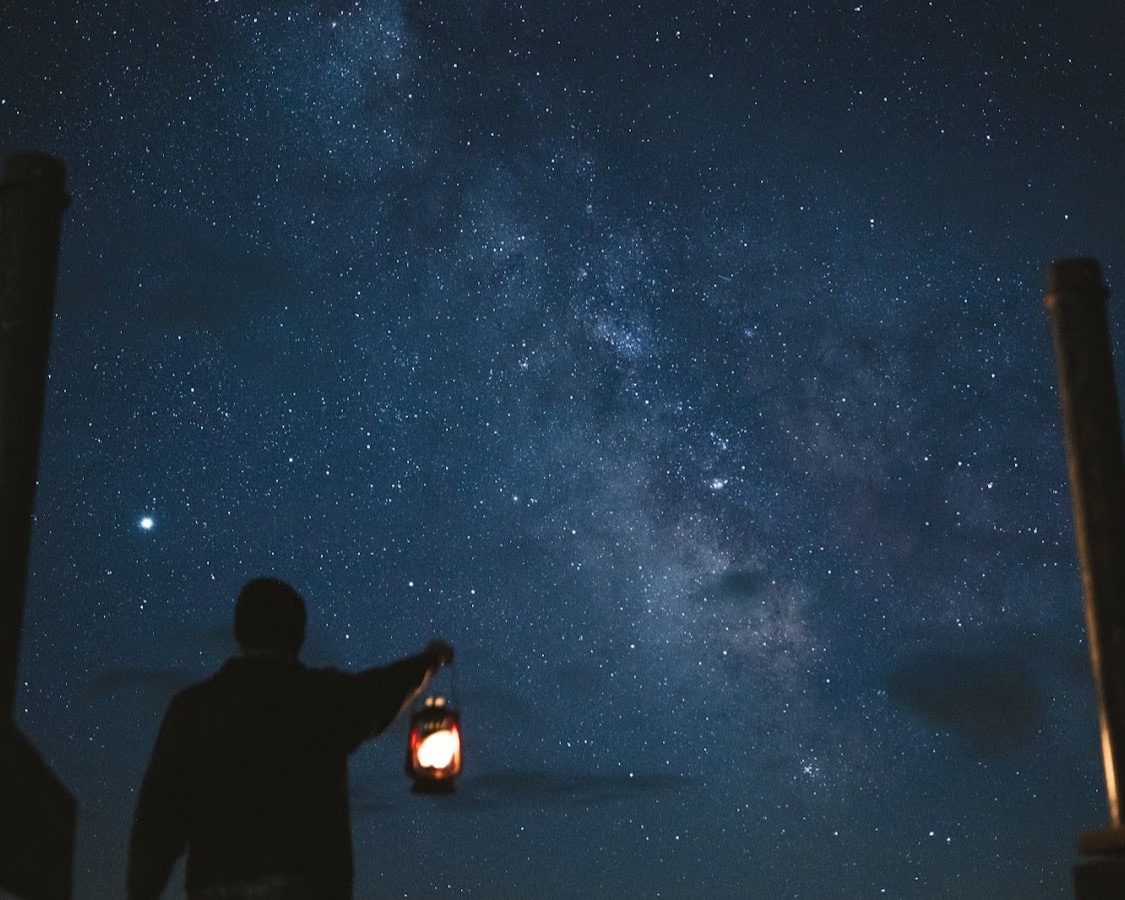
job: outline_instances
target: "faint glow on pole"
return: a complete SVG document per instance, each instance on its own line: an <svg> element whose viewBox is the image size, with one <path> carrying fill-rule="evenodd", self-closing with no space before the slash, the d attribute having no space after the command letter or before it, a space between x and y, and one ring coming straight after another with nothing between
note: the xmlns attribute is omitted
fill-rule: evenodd
<svg viewBox="0 0 1125 900"><path fill-rule="evenodd" d="M1052 320L1077 545L1090 654L1099 710L1099 722L1109 808L1113 827L1122 827L1122 813L1119 786L1125 773L1125 467L1106 306L1109 293L1096 259L1080 258L1057 261L1049 269L1045 302Z"/></svg>

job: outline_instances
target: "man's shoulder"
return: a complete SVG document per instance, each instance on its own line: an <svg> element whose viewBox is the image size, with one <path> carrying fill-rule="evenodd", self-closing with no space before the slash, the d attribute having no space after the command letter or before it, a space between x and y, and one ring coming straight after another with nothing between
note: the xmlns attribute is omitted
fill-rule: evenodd
<svg viewBox="0 0 1125 900"><path fill-rule="evenodd" d="M298 661L284 662L249 660L233 657L213 674L180 690L172 700L183 705L190 705L233 692L264 690L327 690L350 683L355 678L354 674L335 668L311 668Z"/></svg>
<svg viewBox="0 0 1125 900"><path fill-rule="evenodd" d="M261 662L233 657L210 676L183 688L173 696L170 708L183 712L224 703L242 696L270 695L279 693L305 697L312 701L318 697L325 700L335 696L348 697L365 683L362 674L333 667L312 668L298 661L282 664Z"/></svg>

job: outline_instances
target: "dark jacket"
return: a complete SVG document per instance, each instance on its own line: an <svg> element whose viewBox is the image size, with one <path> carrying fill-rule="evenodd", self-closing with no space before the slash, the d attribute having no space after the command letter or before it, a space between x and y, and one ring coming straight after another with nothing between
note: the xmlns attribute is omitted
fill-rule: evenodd
<svg viewBox="0 0 1125 900"><path fill-rule="evenodd" d="M139 795L129 853L128 896L131 900L158 898L179 855L187 850L186 885L189 893L209 887L273 876L294 876L311 885L311 895L327 900L352 898L353 865L348 805L347 758L363 741L383 731L436 665L433 655L425 653L360 673L310 669L295 661L238 658L229 660L214 676L175 695L165 715Z"/></svg>

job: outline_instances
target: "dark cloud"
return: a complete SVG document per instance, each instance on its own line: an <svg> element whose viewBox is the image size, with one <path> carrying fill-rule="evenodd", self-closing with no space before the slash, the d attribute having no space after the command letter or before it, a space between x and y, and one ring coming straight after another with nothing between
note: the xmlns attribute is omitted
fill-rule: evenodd
<svg viewBox="0 0 1125 900"><path fill-rule="evenodd" d="M242 236L210 230L173 212L128 207L120 217L114 240L108 247L92 247L80 239L72 261L76 270L71 282L82 289L61 291L63 305L96 300L98 309L121 316L130 327L130 338L152 330L205 331L222 340L245 339L244 333L258 324L261 318L280 311L300 298L300 281L291 261L264 253L256 244Z"/></svg>
<svg viewBox="0 0 1125 900"><path fill-rule="evenodd" d="M976 756L995 756L1023 746L1035 739L1046 718L1048 699L1027 659L1013 652L968 652L930 649L916 653L901 659L886 679L889 693L899 704L938 728L957 737Z"/></svg>
<svg viewBox="0 0 1125 900"><path fill-rule="evenodd" d="M746 570L731 570L719 575L717 589L720 597L733 602L745 602L757 598L766 587L768 583L767 577L764 573Z"/></svg>
<svg viewBox="0 0 1125 900"><path fill-rule="evenodd" d="M92 677L87 684L84 693L94 702L106 702L116 705L134 703L153 713L162 713L173 695L197 679L193 673L185 669L161 669L141 667L125 667L104 671Z"/></svg>
<svg viewBox="0 0 1125 900"><path fill-rule="evenodd" d="M88 683L88 690L97 695L116 694L121 692L152 691L162 693L168 697L192 681L194 676L186 670L172 669L165 670L140 667L132 667L105 671L92 677Z"/></svg>
<svg viewBox="0 0 1125 900"><path fill-rule="evenodd" d="M498 803L525 800L540 802L580 802L585 804L616 801L641 793L674 791L683 788L690 780L679 776L654 773L626 773L606 774L585 772L571 773L559 773L539 771L507 770L477 777L470 785L474 793L484 802Z"/></svg>
<svg viewBox="0 0 1125 900"><path fill-rule="evenodd" d="M488 722L493 724L504 723L508 728L519 729L533 726L540 718L539 706L533 697L498 684L482 683L462 692L464 706L473 710L473 718L483 722Z"/></svg>
<svg viewBox="0 0 1125 900"><path fill-rule="evenodd" d="M484 807L507 807L511 806L540 808L544 806L572 804L586 806L618 802L632 797L679 791L691 786L691 780L685 777L658 773L624 773L607 774L588 772L555 772L512 769L463 778L458 781L455 794L448 798L450 808L475 810ZM384 811L394 801L362 786L353 786L353 810L359 814Z"/></svg>
<svg viewBox="0 0 1125 900"><path fill-rule="evenodd" d="M261 315L276 310L296 293L296 281L291 272L281 261L267 258L251 246L202 236L192 229L172 227L163 240L177 244L177 253L154 260L152 269L153 299L157 313L169 327L201 328L225 337L249 327Z"/></svg>

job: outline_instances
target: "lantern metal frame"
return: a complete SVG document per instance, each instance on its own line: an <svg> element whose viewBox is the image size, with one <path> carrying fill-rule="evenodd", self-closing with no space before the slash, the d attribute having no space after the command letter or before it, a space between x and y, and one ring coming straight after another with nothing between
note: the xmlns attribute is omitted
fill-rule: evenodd
<svg viewBox="0 0 1125 900"><path fill-rule="evenodd" d="M456 687L454 678L449 698L436 694L428 695L411 715L406 751L405 772L413 780L412 791L416 793L451 793L455 790L454 781L461 771L463 765L460 715L456 701ZM419 757L425 741L442 732L449 732L452 737L453 745L448 763L440 767L426 764Z"/></svg>

